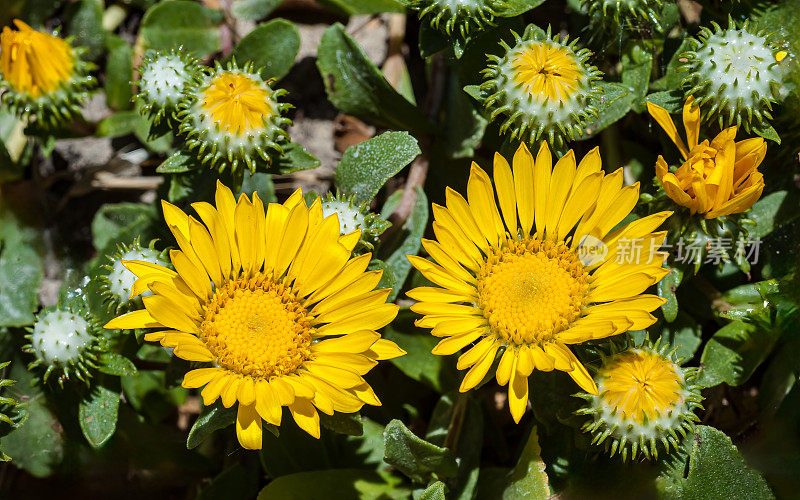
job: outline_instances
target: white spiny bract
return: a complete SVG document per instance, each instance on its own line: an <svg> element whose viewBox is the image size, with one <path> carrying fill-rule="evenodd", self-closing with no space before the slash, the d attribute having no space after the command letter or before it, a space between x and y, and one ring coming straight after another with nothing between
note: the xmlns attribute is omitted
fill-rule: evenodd
<svg viewBox="0 0 800 500"><path fill-rule="evenodd" d="M335 198L322 203L323 217L327 218L335 213L338 217L340 228L340 234L344 235L358 229L363 229L364 225L364 216L358 208L343 200L339 200Z"/></svg>
<svg viewBox="0 0 800 500"><path fill-rule="evenodd" d="M509 47L504 41L500 42L505 52L502 57L488 55L489 65L483 70L484 82L480 87L485 108L490 112L492 121L501 115L505 117L500 127L500 133L509 133L512 140L517 139L533 144L544 138L552 147L561 148L567 139L574 140L582 136L589 121L598 116L598 110L594 102L600 98L601 92L598 82L602 74L597 68L586 63L591 53L587 48L578 48L578 40L574 39L570 42L567 37L551 36L549 27L546 33L535 25L529 25L522 36L512 32L516 41L514 47ZM513 62L517 56L537 44L564 49L579 69L580 73L574 94L556 102L546 97L530 94L523 84L512 79L515 72Z"/></svg>
<svg viewBox="0 0 800 500"><path fill-rule="evenodd" d="M346 196L339 193L335 195L328 193L322 200L323 217L327 217L335 213L338 217L340 228L340 234L344 235L356 230L361 230L361 236L356 251L360 249L371 250L378 236L389 227L390 223L370 211L367 203L356 203L354 195Z"/></svg>
<svg viewBox="0 0 800 500"><path fill-rule="evenodd" d="M779 99L784 75L784 71L776 57L778 51L763 31L755 31L746 23L738 29L733 22L726 30L713 23L714 31L704 27L697 38L691 41L691 50L681 55L688 61L681 69L688 73L683 82L686 89L686 97L693 95L706 117L716 118L721 126L742 125L749 131L752 126L760 126L764 120L772 120L771 105Z"/></svg>
<svg viewBox="0 0 800 500"><path fill-rule="evenodd" d="M239 68L234 61L224 67L217 63L213 71L201 73L187 88L179 104L178 118L180 122L180 131L185 137L185 145L198 159L201 163L222 172L226 167L235 172L245 166L253 174L259 164L269 166L273 155L283 153L283 144L288 141L288 133L282 127L291 125L291 121L281 115L292 106L287 103L279 103L277 99L287 94L287 90L271 88L272 80L265 81L260 77L261 69L253 69L252 63L247 63L243 68ZM218 120L214 120L205 109L202 95L211 86L214 79L225 73L242 74L252 79L266 93L268 102L272 112L264 121L261 126L241 134L233 133L222 129Z"/></svg>
<svg viewBox="0 0 800 500"><path fill-rule="evenodd" d="M78 360L86 346L91 343L91 335L88 331L89 325L85 319L68 311L56 310L47 313L39 317L33 327L31 335L31 345L36 358L49 365L53 364L74 362Z"/></svg>
<svg viewBox="0 0 800 500"><path fill-rule="evenodd" d="M136 245L130 249L114 257L109 267L107 278L107 289L111 294L113 300L123 304L127 303L130 299L131 290L136 279L135 275L123 265L123 261L142 261L166 266L167 262L163 260L158 252L150 248L143 248ZM150 292L145 292L146 296Z"/></svg>
<svg viewBox="0 0 800 500"><path fill-rule="evenodd" d="M139 68L140 79L139 84L140 90L136 97L141 111L148 114L156 121L176 111L179 100L183 97L183 93L187 85L195 79L201 70L200 61L187 53L179 49L175 49L168 51L149 50L145 55Z"/></svg>
<svg viewBox="0 0 800 500"><path fill-rule="evenodd" d="M428 21L433 28L442 30L449 35L456 32L463 38L473 31L480 31L494 25L494 19L497 9L505 5L506 1L498 0L406 0L406 4L411 8L419 12L419 18Z"/></svg>
<svg viewBox="0 0 800 500"><path fill-rule="evenodd" d="M95 368L96 354L99 339L96 326L86 315L67 309L58 308L42 311L37 317L26 338L30 342L24 347L24 351L34 355L35 360L28 365L29 371L41 366L45 371L43 377L45 383L52 374L57 375L59 385L63 386L64 382L74 375L88 384L88 380L91 376L90 369Z"/></svg>
<svg viewBox="0 0 800 500"><path fill-rule="evenodd" d="M677 348L668 349L668 345L651 344L647 342L639 348L629 348L603 357L602 365L595 377L599 395L592 395L584 392L576 395L586 401L585 406L577 411L577 414L591 416L590 420L583 425L582 430L592 435L592 444L604 446L611 456L620 455L623 461L636 459L641 452L647 459L658 460L659 448L667 453L679 447L681 440L693 431L695 424L700 418L694 413L697 408L702 409L701 402L700 387L694 383L699 369L681 367L678 360L674 359ZM608 403L603 397L605 386L604 368L612 365L618 357L628 352L643 352L659 357L672 365L679 379L680 393L675 404L654 418L646 418L641 422L619 411Z"/></svg>

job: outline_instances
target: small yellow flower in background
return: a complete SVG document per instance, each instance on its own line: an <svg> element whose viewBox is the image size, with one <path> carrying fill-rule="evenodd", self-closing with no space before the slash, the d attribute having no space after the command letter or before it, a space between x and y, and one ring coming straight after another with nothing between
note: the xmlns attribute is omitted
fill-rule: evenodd
<svg viewBox="0 0 800 500"><path fill-rule="evenodd" d="M567 47L555 44L531 44L511 61L514 69L513 76L514 81L520 85L531 95L545 101L550 100L556 103L564 102L584 85L585 75L578 62Z"/></svg>
<svg viewBox="0 0 800 500"><path fill-rule="evenodd" d="M26 92L35 97L52 92L71 78L74 68L74 56L71 47L65 40L52 35L36 31L22 21L14 19L17 31L5 26L0 37L0 74L19 92Z"/></svg>
<svg viewBox="0 0 800 500"><path fill-rule="evenodd" d="M14 19L15 30L10 27L4 27L0 36L0 97L3 107L21 117L32 118L36 126L42 129L52 128L80 114L80 106L89 95L90 90L97 82L89 73L95 66L80 59L83 48L71 46L69 41L50 34L37 31L22 21Z"/></svg>
<svg viewBox="0 0 800 500"><path fill-rule="evenodd" d="M233 61L224 67L218 64L212 71L203 74L184 89L177 116L180 121L180 130L186 138L186 144L202 163L222 171L227 168L234 172L245 166L253 174L259 165L269 167L272 157L283 153L283 147L288 141L288 135L284 127L291 124L290 120L281 115L292 106L277 100L288 92L283 89L272 89L272 80L264 81L260 75L260 71L248 63L241 69Z"/></svg>
<svg viewBox="0 0 800 500"><path fill-rule="evenodd" d="M202 96L202 106L212 119L223 130L230 133L240 135L262 127L264 123L274 112L270 104L271 96L261 82L255 81L247 75L240 73L223 73L216 78L204 92Z"/></svg>
<svg viewBox="0 0 800 500"><path fill-rule="evenodd" d="M434 355L451 355L476 342L458 358L457 368L468 370L459 389L463 392L475 387L490 369L498 352L503 352L496 373L497 383L509 386L509 408L515 421L520 422L528 401L528 378L534 369L566 371L583 390L597 395L595 382L568 346L648 327L657 320L649 313L665 303L661 297L642 293L669 272L661 267L665 255L657 252L667 233L654 231L672 212L660 212L638 220L611 232L636 206L640 185L623 186L622 168L606 176L602 170L599 149L593 149L578 164L571 150L553 166L547 142L543 143L535 159L523 144L515 154L511 166L499 153L494 160L494 187L488 174L473 163L468 183L466 199L449 187L446 193L446 207L433 205L435 240L421 240L432 261L412 255L407 258L435 287L417 287L407 294L417 302L410 308L423 316L416 324L443 339L433 350ZM623 242L642 241L642 251L638 259L619 259Z"/></svg>
<svg viewBox="0 0 800 500"><path fill-rule="evenodd" d="M663 157L659 155L656 165L656 174L667 195L676 203L690 209L692 214L698 213L709 219L747 211L760 197L764 187L763 175L757 169L765 157L767 148L764 138L758 137L735 141L737 127L733 126L723 130L711 141L706 140L699 142L701 119L700 110L691 97L686 102L683 109L683 120L687 137L686 144L681 138L668 112L663 107L647 102L649 112L666 132L679 149L684 160L683 164L672 173Z"/></svg>
<svg viewBox="0 0 800 500"><path fill-rule="evenodd" d="M578 414L589 415L593 418L583 426L584 430L592 434L594 444L604 443L612 456L619 453L625 461L629 455L634 459L640 451L648 458L657 458L659 445L666 451L678 447L681 439L691 432L698 418L693 411L701 406L700 388L694 383L697 373L697 368L683 368L673 359L674 351L666 352L666 346L651 345L647 343L639 348L629 348L605 358L595 377L599 394L579 394L588 404L579 410Z"/></svg>
<svg viewBox="0 0 800 500"><path fill-rule="evenodd" d="M621 418L630 419L640 424L657 418L680 402L681 390L681 376L674 363L651 352L635 349L620 354L604 366L599 375L598 391L600 399L609 407L620 414Z"/></svg>
<svg viewBox="0 0 800 500"><path fill-rule="evenodd" d="M380 400L362 377L379 361L403 355L404 351L375 332L395 319L398 306L385 302L390 290L373 290L381 278L382 271L366 271L371 254L349 258L361 234L357 231L341 236L337 215L324 217L319 198L308 208L299 189L284 204L272 203L266 209L257 194L240 196L237 202L229 189L218 182L215 206L202 202L192 204L202 222L166 202L162 202L165 219L180 248L169 252L174 271L160 265L138 261L123 262L137 277L130 296L152 291L152 295L142 297L145 308L116 318L105 326L112 329L157 328L144 338L174 349L174 355L189 361L212 363L211 367L195 369L185 375L183 387L201 388L204 405L212 405L219 397L226 408L238 403L236 434L243 448L260 449L262 445L262 420L280 426L283 405L287 406L297 425L313 436L320 437L318 410L330 415L335 411L353 413L365 404L380 405Z"/></svg>

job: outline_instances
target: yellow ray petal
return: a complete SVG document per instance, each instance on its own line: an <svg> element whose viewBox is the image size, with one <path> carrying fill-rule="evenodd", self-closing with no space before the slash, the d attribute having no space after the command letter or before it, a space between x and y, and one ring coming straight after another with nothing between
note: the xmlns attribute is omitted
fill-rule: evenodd
<svg viewBox="0 0 800 500"><path fill-rule="evenodd" d="M242 447L246 449L255 450L261 449L262 445L262 420L255 409L255 405L244 406L239 404L238 409L236 423L236 432L237 438Z"/></svg>
<svg viewBox="0 0 800 500"><path fill-rule="evenodd" d="M150 312L144 309L128 313L111 320L104 325L104 328L109 329L127 329L150 328L156 328L164 326L153 317Z"/></svg>
<svg viewBox="0 0 800 500"><path fill-rule="evenodd" d="M512 163L513 167L514 185L515 197L517 205L518 214L523 237L527 237L530 233L533 225L534 215L534 158L523 142L514 155Z"/></svg>
<svg viewBox="0 0 800 500"><path fill-rule="evenodd" d="M512 175L511 168L506 160L499 153L495 153L494 162L494 169L493 173L495 186L502 215L509 233L516 236L517 230L516 201L515 197L514 180Z"/></svg>
<svg viewBox="0 0 800 500"><path fill-rule="evenodd" d="M508 394L510 411L515 423L519 423L527 407L528 399L528 377L522 375L515 369L511 375Z"/></svg>
<svg viewBox="0 0 800 500"><path fill-rule="evenodd" d="M647 106L649 114L653 117L679 149L683 157L687 159L688 153L687 148L683 141L680 137L673 121L668 112L663 108L647 100Z"/></svg>
<svg viewBox="0 0 800 500"><path fill-rule="evenodd" d="M292 405L289 405L289 409L294 419L298 426L312 436L319 439L320 435L319 416L316 410L310 402L306 399L296 399Z"/></svg>

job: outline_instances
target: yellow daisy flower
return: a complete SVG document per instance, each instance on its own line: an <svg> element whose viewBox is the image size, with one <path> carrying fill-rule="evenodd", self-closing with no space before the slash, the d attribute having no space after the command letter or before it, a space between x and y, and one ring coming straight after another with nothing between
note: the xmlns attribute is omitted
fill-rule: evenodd
<svg viewBox="0 0 800 500"><path fill-rule="evenodd" d="M319 198L308 208L299 189L284 204L272 203L266 209L257 194L240 196L237 202L229 189L218 182L214 206L204 201L192 204L200 220L163 201L164 218L180 247L169 252L174 270L144 261L123 261L124 265L137 276L130 296L153 292L143 298L144 308L121 316L105 325L113 329L156 328L144 338L174 349L174 355L189 361L212 364L186 373L182 385L187 388L201 388L204 405L212 405L219 397L226 408L238 403L236 431L239 442L247 449L261 449L263 420L280 426L283 405L287 406L296 423L312 436L320 437L318 410L330 415L335 411L353 413L365 404L380 405L380 401L363 377L378 361L404 355L404 351L375 332L395 319L398 306L385 302L390 290L373 290L381 278L382 271L366 271L371 254L349 258L360 236L359 230L340 236L338 216L324 217Z"/></svg>
<svg viewBox="0 0 800 500"><path fill-rule="evenodd" d="M737 127L733 126L722 130L710 143L707 139L699 143L701 112L691 96L683 107L683 120L686 131L686 143L682 140L668 112L663 108L651 102L647 102L649 112L666 132L679 149L684 160L683 164L672 173L663 157L659 155L656 165L656 175L668 197L679 205L689 208L692 214L698 213L709 219L747 211L760 197L764 187L764 177L757 169L765 157L767 148L764 138L756 137L735 142Z"/></svg>
<svg viewBox="0 0 800 500"><path fill-rule="evenodd" d="M606 176L602 170L599 151L595 147L578 165L571 150L553 166L548 145L543 143L535 159L523 144L517 151L510 166L501 155L494 155L494 190L489 176L476 163L472 165L465 198L448 187L445 207L433 205L435 240L422 239L423 246L435 262L414 255L407 258L435 286L414 288L407 295L417 301L411 309L424 316L416 324L443 338L432 353L447 356L477 342L458 358L457 369L468 370L459 389L463 392L475 387L490 369L498 352L502 352L496 374L497 383L509 386L509 407L514 420L520 421L528 401L528 378L534 368L545 371L558 370L567 372L583 390L597 395L596 383L567 346L648 327L657 320L649 313L665 303L660 297L642 293L669 272L661 267L665 255L657 252L667 233L654 231L672 212L661 212L637 220L612 232L637 204L639 184L623 187L622 168ZM637 259L626 259L623 252L634 241L640 251Z"/></svg>

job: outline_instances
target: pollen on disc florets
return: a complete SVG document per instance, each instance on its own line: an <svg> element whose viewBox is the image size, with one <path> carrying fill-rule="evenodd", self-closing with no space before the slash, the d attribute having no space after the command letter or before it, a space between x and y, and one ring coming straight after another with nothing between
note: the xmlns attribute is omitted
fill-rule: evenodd
<svg viewBox="0 0 800 500"><path fill-rule="evenodd" d="M201 326L201 337L210 351L215 355L217 364L223 368L239 374L265 379L292 373L309 357L313 330L310 316L290 286L276 280L270 275L258 274L252 277L241 277L218 288L206 307L204 319Z"/></svg>
<svg viewBox="0 0 800 500"><path fill-rule="evenodd" d="M72 46L71 39L63 39L54 34L36 31L20 20L13 20L16 28L4 27L0 39L0 100L4 107L21 117L31 118L35 127L46 130L60 125L81 114L80 106L88 97L92 88L96 86L96 79L88 73L94 69L94 65L80 59L86 49Z"/></svg>
<svg viewBox="0 0 800 500"><path fill-rule="evenodd" d="M597 116L598 110L594 102L600 95L599 81L602 72L587 63L591 51L584 48L578 49L577 40L569 42L567 37L551 37L549 27L547 33L531 24L521 37L514 32L516 42L513 48L501 41L506 53L501 57L490 55L488 67L483 70L484 82L480 87L484 100L484 106L491 114L492 121L500 115L505 116L500 128L501 133L509 132L512 139L518 139L531 143L537 142L544 137L553 147L561 147L567 139L572 140L581 137L590 118Z"/></svg>
<svg viewBox="0 0 800 500"><path fill-rule="evenodd" d="M328 193L322 200L323 217L327 217L335 213L337 214L340 226L340 234L344 235L356 230L361 230L360 242L356 248L356 254L360 247L368 251L373 249L378 236L384 232L391 224L380 216L369 211L368 202L357 203L354 195L346 196L340 193L335 195Z"/></svg>
<svg viewBox="0 0 800 500"><path fill-rule="evenodd" d="M131 245L120 244L115 252L107 257L108 263L102 267L106 272L100 276L100 291L108 301L110 306L118 312L131 304L131 291L137 276L124 266L123 261L142 261L169 267L169 261L164 255L153 248L154 241L148 246L142 246L137 238ZM152 292L145 292L140 296L147 296ZM137 304L141 301L134 299Z"/></svg>
<svg viewBox="0 0 800 500"><path fill-rule="evenodd" d="M406 0L406 4L411 8L418 11L420 19L427 20L433 28L442 30L448 34L456 32L463 38L467 36L471 31L479 31L494 25L494 18L498 9L507 3L501 0Z"/></svg>
<svg viewBox="0 0 800 500"><path fill-rule="evenodd" d="M45 370L43 379L46 383L51 375L57 376L59 385L63 385L72 375L87 383L91 375L91 369L96 368L97 353L101 348L103 338L93 318L87 312L67 307L46 309L38 314L36 320L26 336L28 343L23 350L33 355L35 359L28 366L29 371L40 367Z"/></svg>
<svg viewBox="0 0 800 500"><path fill-rule="evenodd" d="M491 332L509 344L538 344L550 340L559 332L568 328L571 322L580 316L588 289L588 275L578 257L563 242L543 241L534 238L521 241L509 241L504 247L488 256L478 275L478 304L489 323Z"/></svg>
<svg viewBox="0 0 800 500"><path fill-rule="evenodd" d="M233 61L224 68L218 63L213 71L204 73L188 86L179 105L180 132L184 135L187 147L195 153L201 162L221 171L228 167L235 171L244 167L254 173L259 163L267 165L271 164L271 155L283 153L282 144L288 140L288 134L282 127L291 123L289 119L281 116L291 105L278 102L278 98L286 94L285 90L271 88L271 81L264 81L256 70L249 63L240 69Z"/></svg>
<svg viewBox="0 0 800 500"><path fill-rule="evenodd" d="M743 125L748 132L752 126L760 125L763 121L772 119L771 107L781 96L784 74L777 48L764 31L756 31L747 22L739 28L731 21L727 30L712 22L715 31L706 28L702 29L697 39L692 40L691 50L680 55L688 61L681 69L688 73L683 82L687 96L693 96L707 118L717 118L721 127L732 125Z"/></svg>
<svg viewBox="0 0 800 500"><path fill-rule="evenodd" d="M139 92L136 96L140 111L149 116L157 123L164 117L170 117L177 109L177 104L183 96L187 85L195 80L201 72L200 60L179 48L166 51L148 50L143 57L139 70Z"/></svg>
<svg viewBox="0 0 800 500"><path fill-rule="evenodd" d="M698 418L694 412L701 404L700 387L693 384L697 374L697 368L682 368L674 358L675 348L667 352L667 346L647 344L637 348L631 347L603 358L602 363L595 376L599 395L577 394L588 403L577 413L593 417L583 427L584 431L593 434L592 444L604 444L611 456L619 454L623 460L634 459L641 453L648 459L658 459L659 448L668 453L678 447L682 438L691 433Z"/></svg>

